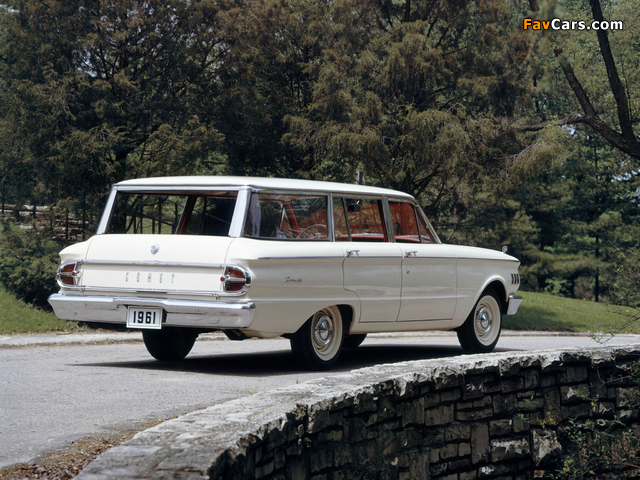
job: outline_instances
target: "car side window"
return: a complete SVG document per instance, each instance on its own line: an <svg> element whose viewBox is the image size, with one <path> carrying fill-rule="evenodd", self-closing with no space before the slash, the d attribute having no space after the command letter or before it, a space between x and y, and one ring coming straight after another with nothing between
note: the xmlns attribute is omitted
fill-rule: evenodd
<svg viewBox="0 0 640 480"><path fill-rule="evenodd" d="M431 236L423 220L411 203L400 201L389 201L389 207L394 235L396 243L431 243Z"/></svg>
<svg viewBox="0 0 640 480"><path fill-rule="evenodd" d="M327 221L327 196L309 196L257 193L253 192L249 204L249 210L244 230L244 236L248 237L266 239L299 240L328 240Z"/></svg>
<svg viewBox="0 0 640 480"><path fill-rule="evenodd" d="M351 239L349 229L347 222L346 206L343 198L334 196L333 201L334 234L335 241L350 241Z"/></svg>
<svg viewBox="0 0 640 480"><path fill-rule="evenodd" d="M375 199L363 199L345 198L348 226L352 242L353 241L380 242L387 241L382 212L382 204L381 200Z"/></svg>

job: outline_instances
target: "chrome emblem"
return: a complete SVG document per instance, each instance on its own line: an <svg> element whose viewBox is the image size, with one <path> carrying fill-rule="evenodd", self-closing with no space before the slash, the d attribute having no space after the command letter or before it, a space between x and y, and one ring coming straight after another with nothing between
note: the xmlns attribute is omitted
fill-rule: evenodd
<svg viewBox="0 0 640 480"><path fill-rule="evenodd" d="M153 244L150 249L151 253L155 255L159 250L160 248L161 247L157 244Z"/></svg>

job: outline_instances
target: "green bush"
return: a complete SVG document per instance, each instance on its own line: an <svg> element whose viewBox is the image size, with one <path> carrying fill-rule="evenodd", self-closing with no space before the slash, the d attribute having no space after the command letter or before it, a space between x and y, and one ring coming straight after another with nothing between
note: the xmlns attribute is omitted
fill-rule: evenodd
<svg viewBox="0 0 640 480"><path fill-rule="evenodd" d="M52 310L47 301L48 296L57 291L58 287L55 279L56 271L60 261L58 254L62 247L56 242L42 237L33 229L25 230L12 226L6 222L2 222L2 237L0 241L0 282L6 290L25 302L48 310Z"/></svg>

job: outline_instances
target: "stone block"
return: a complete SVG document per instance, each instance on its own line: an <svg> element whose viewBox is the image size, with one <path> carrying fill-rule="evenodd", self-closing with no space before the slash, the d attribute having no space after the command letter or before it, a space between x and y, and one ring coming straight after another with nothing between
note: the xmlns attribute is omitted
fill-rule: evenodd
<svg viewBox="0 0 640 480"><path fill-rule="evenodd" d="M507 460L524 456L530 454L530 447L529 443L526 439L522 438L520 439L498 440L491 441L491 459L492 463L497 464Z"/></svg>
<svg viewBox="0 0 640 480"><path fill-rule="evenodd" d="M531 430L530 429L530 425L528 421L524 419L519 416L514 416L512 419L513 428L513 432L515 433L519 433L523 432Z"/></svg>
<svg viewBox="0 0 640 480"><path fill-rule="evenodd" d="M450 458L453 458L458 456L458 445L456 444L448 444L444 446L439 448L439 456L441 460L446 460Z"/></svg>
<svg viewBox="0 0 640 480"><path fill-rule="evenodd" d="M539 387L540 381L540 375L538 371L531 369L527 369L524 373L524 389L534 389Z"/></svg>
<svg viewBox="0 0 640 480"><path fill-rule="evenodd" d="M556 379L555 374L548 374L544 375L540 375L540 387L544 388L549 387L556 385Z"/></svg>
<svg viewBox="0 0 640 480"><path fill-rule="evenodd" d="M551 430L532 430L532 439L533 449L532 453L533 461L536 466L548 465L558 460L562 455L562 447L558 440L555 432Z"/></svg>
<svg viewBox="0 0 640 480"><path fill-rule="evenodd" d="M274 452L274 466L276 470L282 469L286 463L285 458L286 460L286 457L285 452L281 449L280 449Z"/></svg>
<svg viewBox="0 0 640 480"><path fill-rule="evenodd" d="M616 388L616 406L619 408L631 408L640 406L640 395L637 388Z"/></svg>
<svg viewBox="0 0 640 480"><path fill-rule="evenodd" d="M499 420L494 420L489 423L490 433L491 437L499 436L503 436L511 433L513 421L510 419L503 419Z"/></svg>
<svg viewBox="0 0 640 480"><path fill-rule="evenodd" d="M449 442L463 439L468 440L470 437L471 428L469 424L454 423L447 426L444 431L444 438L446 442Z"/></svg>
<svg viewBox="0 0 640 480"><path fill-rule="evenodd" d="M469 443L464 442L459 444L459 456L466 456L471 455L471 444Z"/></svg>
<svg viewBox="0 0 640 480"><path fill-rule="evenodd" d="M315 473L334 465L334 448L330 445L315 445L311 450L309 456L309 461L311 472Z"/></svg>
<svg viewBox="0 0 640 480"><path fill-rule="evenodd" d="M420 424L424 422L425 412L424 401L423 397L409 402L402 402L397 408L398 415L401 415L402 426L404 427L410 424Z"/></svg>
<svg viewBox="0 0 640 480"><path fill-rule="evenodd" d="M452 461L447 464L447 467L449 471L453 471L457 470L466 469L471 466L471 462L468 458L466 459L461 459Z"/></svg>
<svg viewBox="0 0 640 480"><path fill-rule="evenodd" d="M442 392L440 392L440 398L443 403L454 401L455 401L461 398L461 395L459 387L458 389L447 390Z"/></svg>
<svg viewBox="0 0 640 480"><path fill-rule="evenodd" d="M441 394L436 392L431 392L426 395L422 397L424 408L430 408L437 405L441 403Z"/></svg>
<svg viewBox="0 0 640 480"><path fill-rule="evenodd" d="M489 429L487 424L473 424L471 427L471 439L472 463L475 464L488 461L491 449L489 438Z"/></svg>
<svg viewBox="0 0 640 480"><path fill-rule="evenodd" d="M347 443L353 443L358 442L366 438L367 433L367 429L364 420L360 418L348 418L344 420L343 431L343 437Z"/></svg>
<svg viewBox="0 0 640 480"><path fill-rule="evenodd" d="M493 415L493 411L490 407L482 409L478 410L460 411L455 413L455 419L459 421L475 421L489 418Z"/></svg>
<svg viewBox="0 0 640 480"><path fill-rule="evenodd" d="M518 404L517 403L517 398L515 394L503 395L495 394L493 397L493 411L495 415L501 415L513 413L517 411Z"/></svg>
<svg viewBox="0 0 640 480"><path fill-rule="evenodd" d="M524 413L534 412L543 408L544 404L544 399L540 397L536 397L532 398L529 397L518 402L518 411Z"/></svg>
<svg viewBox="0 0 640 480"><path fill-rule="evenodd" d="M478 472L474 470L470 471L463 472L458 474L459 480L476 480L478 477Z"/></svg>
<svg viewBox="0 0 640 480"><path fill-rule="evenodd" d="M500 384L501 383L497 382L487 383L485 380L484 387L483 385L485 395L488 395L502 391L501 390Z"/></svg>
<svg viewBox="0 0 640 480"><path fill-rule="evenodd" d="M560 387L560 392L563 405L564 404L569 404L583 402L589 397L590 391L588 386L583 384L584 385L580 385L564 386Z"/></svg>
<svg viewBox="0 0 640 480"><path fill-rule="evenodd" d="M562 413L561 407L560 394L556 387L549 387L543 389L544 406L544 412L545 418L551 418L554 422L559 423L562 418L561 411Z"/></svg>
<svg viewBox="0 0 640 480"><path fill-rule="evenodd" d="M421 445L426 446L436 445L444 442L445 429L441 428L436 428L438 429L433 429L427 430L422 433L422 440Z"/></svg>
<svg viewBox="0 0 640 480"><path fill-rule="evenodd" d="M463 388L463 398L466 402L468 400L480 398L484 396L483 383L482 377L478 376L477 377L473 377L465 381Z"/></svg>
<svg viewBox="0 0 640 480"><path fill-rule="evenodd" d="M501 389L502 393L509 393L524 389L524 381L522 377L513 377L504 379L501 383Z"/></svg>
<svg viewBox="0 0 640 480"><path fill-rule="evenodd" d="M364 465L373 463L377 463L378 457L377 442L374 440L368 440L370 441L361 442L355 445L354 450L354 461L356 469L361 469Z"/></svg>
<svg viewBox="0 0 640 480"><path fill-rule="evenodd" d="M566 377L566 383L577 383L586 381L588 377L588 370L587 366L582 365L580 366L568 366L565 373Z"/></svg>
<svg viewBox="0 0 640 480"><path fill-rule="evenodd" d="M290 479L299 479L308 478L309 475L308 470L308 463L307 459L303 458L298 458L296 459L288 459L285 469L286 471L286 477Z"/></svg>
<svg viewBox="0 0 640 480"><path fill-rule="evenodd" d="M425 411L424 420L425 425L429 426L442 425L450 423L453 421L454 411L453 405L444 405L437 408L429 409Z"/></svg>
<svg viewBox="0 0 640 480"><path fill-rule="evenodd" d="M325 430L318 434L318 443L334 442L338 442L342 440L343 436L343 430Z"/></svg>
<svg viewBox="0 0 640 480"><path fill-rule="evenodd" d="M570 406L562 406L562 418L566 420L567 419L574 419L585 418L590 416L591 409L590 404L584 403Z"/></svg>

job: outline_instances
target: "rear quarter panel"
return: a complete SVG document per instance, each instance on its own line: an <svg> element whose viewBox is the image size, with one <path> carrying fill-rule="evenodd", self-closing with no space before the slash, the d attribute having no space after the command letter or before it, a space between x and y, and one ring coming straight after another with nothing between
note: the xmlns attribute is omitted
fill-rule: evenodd
<svg viewBox="0 0 640 480"><path fill-rule="evenodd" d="M276 334L295 333L311 315L321 309L333 305L349 305L354 311L354 318L359 318L360 303L355 293L343 289L343 271L344 251L340 243L317 241L278 241L237 238L231 243L225 263L241 265L248 268L252 276L252 282L246 298L256 304L256 310L251 329L258 337L262 333Z"/></svg>

